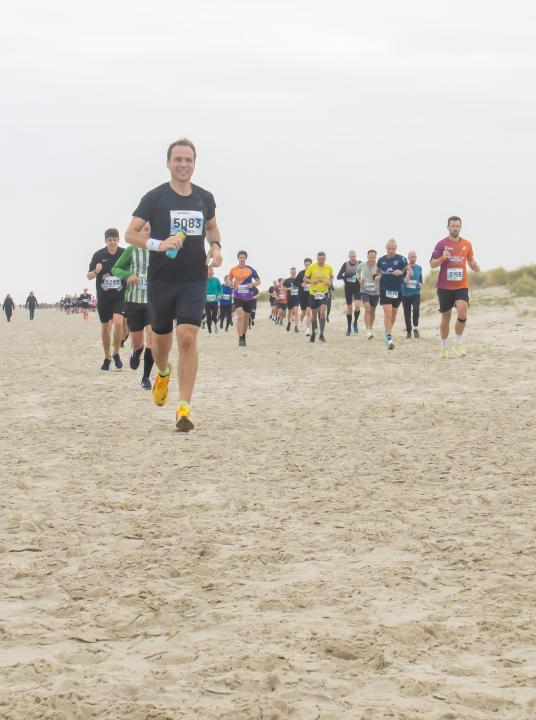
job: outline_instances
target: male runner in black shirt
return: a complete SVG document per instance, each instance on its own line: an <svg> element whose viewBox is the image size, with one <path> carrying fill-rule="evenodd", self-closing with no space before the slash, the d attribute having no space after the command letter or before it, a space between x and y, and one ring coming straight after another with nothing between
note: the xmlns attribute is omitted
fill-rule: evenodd
<svg viewBox="0 0 536 720"><path fill-rule="evenodd" d="M105 357L100 370L108 371L113 357L115 367L119 369L123 367L119 352L120 345L123 334L123 322L125 283L121 279L111 275L111 269L118 258L125 249L118 247L119 239L119 232L114 228L110 228L105 231L105 239L106 247L95 252L91 260L87 277L90 280L96 279L97 308L101 324L101 336ZM111 331L113 325L114 334L114 353L110 357Z"/></svg>
<svg viewBox="0 0 536 720"><path fill-rule="evenodd" d="M148 273L148 301L152 319L153 341L152 352L158 372L153 388L153 399L157 405L163 405L167 399L171 367L169 356L172 346L174 321L177 325L179 400L176 416L176 429L181 432L187 432L194 428L190 418L190 403L196 377L198 363L197 338L205 303L207 276L207 263L216 268L222 264L220 237L215 215L215 203L213 194L190 182L195 168L196 154L195 146L190 140L182 139L170 144L167 153L167 166L171 175L170 180L148 192L140 201L125 236L128 243L150 250ZM146 222L150 222L151 236L148 241L141 231ZM211 247L207 255L205 251L205 237Z"/></svg>

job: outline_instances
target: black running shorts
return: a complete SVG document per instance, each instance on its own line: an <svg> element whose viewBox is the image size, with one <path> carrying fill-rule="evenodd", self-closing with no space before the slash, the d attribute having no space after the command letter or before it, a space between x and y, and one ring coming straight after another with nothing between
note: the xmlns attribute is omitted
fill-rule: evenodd
<svg viewBox="0 0 536 720"><path fill-rule="evenodd" d="M445 313L449 311L454 307L456 302L460 300L464 301L469 305L469 295L468 288L463 288L451 290L442 288L437 288L437 292L439 301L439 313Z"/></svg>
<svg viewBox="0 0 536 720"><path fill-rule="evenodd" d="M100 296L97 301L97 309L99 317L101 323L106 323L113 319L113 314L119 314L124 315L125 307L124 292L108 291L107 293Z"/></svg>
<svg viewBox="0 0 536 720"><path fill-rule="evenodd" d="M314 310L317 310L322 305L328 305L329 301L329 293L325 293L323 298L317 298L312 294L309 295L309 307Z"/></svg>
<svg viewBox="0 0 536 720"><path fill-rule="evenodd" d="M402 298L400 291L397 298L387 297L387 295L380 293L380 305L390 305L394 308L398 308L400 306Z"/></svg>
<svg viewBox="0 0 536 720"><path fill-rule="evenodd" d="M235 308L237 309L241 308L245 313L249 314L255 311L256 307L256 300L242 300L235 297L234 302Z"/></svg>
<svg viewBox="0 0 536 720"><path fill-rule="evenodd" d="M143 330L146 326L150 324L150 317L149 308L147 303L142 303L126 302L125 305L128 328L130 332L138 332Z"/></svg>
<svg viewBox="0 0 536 720"><path fill-rule="evenodd" d="M361 286L357 281L352 283L345 281L344 286L345 297L346 305L351 305L355 299L355 301L360 300L361 293L360 290Z"/></svg>
<svg viewBox="0 0 536 720"><path fill-rule="evenodd" d="M200 327L205 307L207 280L183 281L155 281L151 280L148 284L148 303L151 316L151 322L152 330L157 334L166 334L172 332L174 320L179 324L188 324Z"/></svg>

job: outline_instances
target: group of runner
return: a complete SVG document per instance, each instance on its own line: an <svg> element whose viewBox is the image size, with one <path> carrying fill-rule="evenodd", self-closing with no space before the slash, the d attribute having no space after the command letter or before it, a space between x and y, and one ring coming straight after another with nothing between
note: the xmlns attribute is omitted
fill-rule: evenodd
<svg viewBox="0 0 536 720"><path fill-rule="evenodd" d="M217 334L218 328L227 330L233 325L236 318L239 346L246 346L246 332L254 325L256 313L258 290L260 279L255 269L247 264L247 251L240 250L237 256L238 264L234 266L224 278L223 284L215 275L213 267L208 267L208 272L205 308L202 320L202 327L207 327L208 333L212 335L212 327Z"/></svg>
<svg viewBox="0 0 536 720"><path fill-rule="evenodd" d="M363 304L366 335L369 340L374 337L373 327L378 303L382 306L384 314L385 342L389 349L394 349L392 332L399 305L403 302L406 322L407 338L418 337L420 291L423 279L421 266L416 264L417 256L412 250L406 258L398 254L396 241L392 238L386 245L386 254L378 259L376 250L372 249L367 252L367 259L359 263L356 250L350 250L336 277L343 281L347 324L346 335L358 334L361 309ZM332 266L327 263L325 251L317 254L316 263L310 258L304 258L304 267L299 273L292 266L289 278L276 280L269 289L272 319L276 325L285 325L288 332L294 324L294 332L299 333L302 328L310 342L315 342L317 333L319 342L325 342L325 327L328 320L334 288L334 272Z"/></svg>
<svg viewBox="0 0 536 720"><path fill-rule="evenodd" d="M366 260L358 262L356 250L350 250L336 277L344 282L347 327L346 335L358 334L361 310L363 305L366 337L370 341L374 336L374 323L378 304L382 307L383 313L385 346L390 350L394 350L393 329L400 305L402 305L407 339L420 338L419 323L421 290L423 286L423 269L417 262L417 253L412 249L406 257L397 253L397 242L392 238L385 244L386 254L379 258L376 249L368 250ZM317 254L316 264L309 258L304 258L304 268L298 272L292 267L288 278L275 280L269 290L271 318L276 325L285 325L288 332L294 324L294 332L298 334L303 327L310 342L315 342L317 331L319 341L325 342L325 325L328 320L334 288L334 274L332 266L327 263L325 251ZM479 271L470 242L460 238L461 219L455 215L448 219L448 237L438 243L434 249L430 263L432 268L441 267L438 278L438 295L442 317L440 329L442 347L439 357L448 358L448 338L452 308L457 307L457 317L453 350L462 358L466 353L461 340L469 302L466 264L474 271Z"/></svg>
<svg viewBox="0 0 536 720"><path fill-rule="evenodd" d="M65 312L66 315L73 314L82 314L84 320L88 320L90 311L96 311L96 298L89 292L87 288L84 288L83 292L79 294L66 294L60 299L59 304L60 311Z"/></svg>
<svg viewBox="0 0 536 720"><path fill-rule="evenodd" d="M175 426L180 433L193 429L190 404L195 383L198 363L197 339L204 317L209 331L231 326L234 309L239 346L246 347L246 335L254 314L260 277L248 261L247 251L241 250L234 265L221 283L214 275L214 269L222 265L220 232L216 220L216 204L212 194L191 182L196 160L196 148L190 140L182 139L170 144L167 153L167 166L171 179L145 194L134 211L125 238L129 246L126 250L119 246L119 233L112 227L105 232L105 246L92 256L87 277L96 280L98 313L101 323L101 335L105 358L100 369L108 371L113 361L116 368L123 367L119 352L125 314L132 339L131 369L138 368L143 353L144 365L142 386L152 390L153 401L160 406L167 402L172 369L170 358L174 331L177 339L179 393ZM392 331L400 304L404 303L407 337L419 337L419 301L423 275L414 252L405 257L397 253L397 243L392 239L387 242L385 255L378 259L375 249L368 252L366 261L358 262L355 251L350 251L337 276L344 282L348 335L358 333L361 308L363 303L366 337L372 339L377 304L383 307L385 344L391 351L394 347ZM310 342L325 342L325 332L333 290L334 272L323 251L317 253L316 262L306 257L302 271L291 268L289 278L275 282L270 289L273 321L299 333L302 322ZM470 243L459 236L461 221L457 216L448 219L449 236L437 244L432 255L431 267L440 267L438 286L441 314L441 357L448 357L448 335L452 308L457 312L454 349L458 355L466 355L461 342L468 304L466 264L478 271ZM153 385L149 377L153 362L158 371Z"/></svg>

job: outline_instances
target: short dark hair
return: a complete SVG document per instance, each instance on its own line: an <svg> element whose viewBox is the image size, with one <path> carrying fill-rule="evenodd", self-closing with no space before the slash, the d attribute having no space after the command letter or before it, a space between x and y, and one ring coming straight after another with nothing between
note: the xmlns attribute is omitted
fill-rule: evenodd
<svg viewBox="0 0 536 720"><path fill-rule="evenodd" d="M119 238L119 232L117 229L113 228L110 228L106 229L104 234L105 240L106 240L111 237Z"/></svg>
<svg viewBox="0 0 536 720"><path fill-rule="evenodd" d="M305 258L303 262L304 262L304 265L307 261L308 262L312 264L312 259L308 257L306 258Z"/></svg>
<svg viewBox="0 0 536 720"><path fill-rule="evenodd" d="M239 258L240 255L245 255L247 259L248 255L247 251L243 250L239 250L237 254L237 258Z"/></svg>
<svg viewBox="0 0 536 720"><path fill-rule="evenodd" d="M377 251L374 249L369 249L367 252L367 256L370 252L371 253L377 254Z"/></svg>
<svg viewBox="0 0 536 720"><path fill-rule="evenodd" d="M462 222L461 218L457 216L451 216L450 218L449 216L447 223L447 227L450 225L451 221L459 221L461 225Z"/></svg>
<svg viewBox="0 0 536 720"><path fill-rule="evenodd" d="M196 157L196 150L193 142L186 138L182 138L175 141L169 145L167 152L167 161L169 162L171 157L172 151L176 146L184 146L188 147L193 151L194 159L195 161Z"/></svg>
<svg viewBox="0 0 536 720"><path fill-rule="evenodd" d="M320 251L317 253L317 257L320 256L324 256L325 258L326 254L324 251Z"/></svg>

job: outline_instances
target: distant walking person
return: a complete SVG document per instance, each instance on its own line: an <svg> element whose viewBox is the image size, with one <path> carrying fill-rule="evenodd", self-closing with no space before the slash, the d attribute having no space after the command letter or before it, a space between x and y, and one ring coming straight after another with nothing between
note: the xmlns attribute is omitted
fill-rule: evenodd
<svg viewBox="0 0 536 720"><path fill-rule="evenodd" d="M5 299L3 303L3 309L6 315L7 321L10 322L12 314L15 308L15 304L10 294L7 294Z"/></svg>
<svg viewBox="0 0 536 720"><path fill-rule="evenodd" d="M38 306L38 302L33 292L34 291L30 291L29 295L26 300L25 306L29 311L29 315L30 321L34 319L35 310Z"/></svg>

